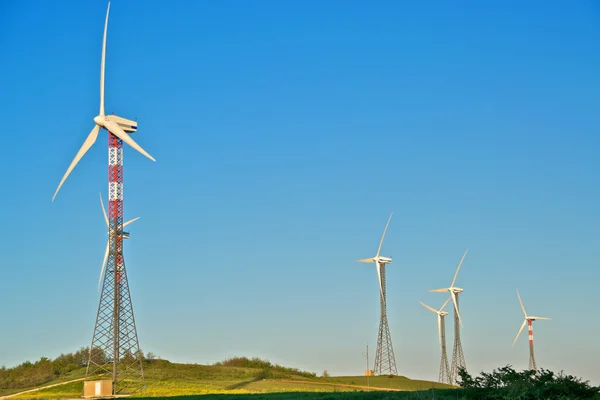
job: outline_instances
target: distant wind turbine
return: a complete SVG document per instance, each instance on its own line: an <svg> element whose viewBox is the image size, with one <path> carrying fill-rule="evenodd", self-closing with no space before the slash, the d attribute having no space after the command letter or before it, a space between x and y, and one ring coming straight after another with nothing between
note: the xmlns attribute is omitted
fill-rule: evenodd
<svg viewBox="0 0 600 400"><path fill-rule="evenodd" d="M386 289L385 270L386 264L391 263L392 259L380 255L383 242L390 222L393 214L391 213L385 228L375 257L357 260L357 262L366 263L375 263L378 276L378 280L380 289L380 302L381 314L374 369L376 374L381 375L397 375L396 364L387 317L386 304Z"/></svg>
<svg viewBox="0 0 600 400"><path fill-rule="evenodd" d="M513 347L524 328L526 324L528 324L529 332L529 346L530 352L529 365L529 369L532 370L537 371L537 366L534 354L533 332L532 322L536 320L551 320L551 318L542 317L536 316L528 316L526 312L519 293L517 288L517 293L521 308L523 312L525 317L523 322L513 342Z"/></svg>
<svg viewBox="0 0 600 400"><path fill-rule="evenodd" d="M449 364L447 356L446 348L445 325L445 317L449 313L443 310L451 298L451 296L447 299L439 310L437 310L419 301L419 303L437 315L438 325L438 339L441 346L441 357L439 377L439 382L449 384L453 383L451 381Z"/></svg>

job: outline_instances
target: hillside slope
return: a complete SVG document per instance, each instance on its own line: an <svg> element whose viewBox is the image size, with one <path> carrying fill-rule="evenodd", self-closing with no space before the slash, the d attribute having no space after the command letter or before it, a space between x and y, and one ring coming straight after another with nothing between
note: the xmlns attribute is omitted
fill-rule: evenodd
<svg viewBox="0 0 600 400"><path fill-rule="evenodd" d="M216 394L255 394L305 392L345 392L371 390L393 390L410 391L434 387L441 388L449 386L432 382L414 381L404 377L373 377L369 379L370 389L367 385L366 377L342 377L318 378L297 370L275 366L264 368L239 367L223 365L178 364L163 360L147 361L144 366L146 389L143 393L139 393L136 397L159 397ZM13 398L73 398L81 396L83 385L82 380L20 395ZM81 375L85 370L72 370L70 375ZM61 379L66 382L68 376L64 375ZM57 382L51 381L45 384L52 384Z"/></svg>

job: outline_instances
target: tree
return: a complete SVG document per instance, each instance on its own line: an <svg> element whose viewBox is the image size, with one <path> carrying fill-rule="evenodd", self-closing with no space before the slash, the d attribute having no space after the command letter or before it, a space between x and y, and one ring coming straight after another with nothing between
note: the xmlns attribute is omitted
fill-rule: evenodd
<svg viewBox="0 0 600 400"><path fill-rule="evenodd" d="M322 376L326 378L329 377L329 374L327 370L324 370L322 374Z"/></svg>

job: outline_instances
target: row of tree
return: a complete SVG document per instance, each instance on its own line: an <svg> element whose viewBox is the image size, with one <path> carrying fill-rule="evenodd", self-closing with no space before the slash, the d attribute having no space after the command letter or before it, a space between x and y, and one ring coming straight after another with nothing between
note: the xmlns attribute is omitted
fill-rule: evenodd
<svg viewBox="0 0 600 400"><path fill-rule="evenodd" d="M34 387L48 383L55 379L63 377L75 370L81 369L86 367L90 356L89 347L84 347L73 353L62 354L52 360L48 358L44 357L35 362L26 361L12 368L0 367L0 389L17 389ZM92 359L98 363L109 362L110 358L100 348L95 348L92 353ZM156 358L151 352L145 355L140 351L137 356L149 361ZM137 355L126 353L121 358L132 358Z"/></svg>
<svg viewBox="0 0 600 400"><path fill-rule="evenodd" d="M295 375L312 378L316 377L315 373L300 370L296 368L292 368L284 367L256 357L252 358L242 357L233 357L217 363L213 365L220 366L248 368L260 369L264 372L258 377L265 379L271 377L273 372L276 372L291 376Z"/></svg>
<svg viewBox="0 0 600 400"><path fill-rule="evenodd" d="M509 365L494 370L490 373L481 372L480 376L472 377L463 368L459 372L459 383L464 396L469 399L487 399L491 400L500 399L536 400L541 399L558 399L562 400L575 399L600 399L600 386L597 387L590 385L589 381L584 381L577 377L561 372L557 374L551 371L543 369L538 371L526 370L518 372Z"/></svg>

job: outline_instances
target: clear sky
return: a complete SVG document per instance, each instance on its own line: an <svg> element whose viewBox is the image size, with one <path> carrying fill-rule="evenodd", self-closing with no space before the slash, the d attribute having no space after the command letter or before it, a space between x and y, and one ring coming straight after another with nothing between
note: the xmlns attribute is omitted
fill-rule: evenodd
<svg viewBox="0 0 600 400"><path fill-rule="evenodd" d="M437 379L439 363L436 317L418 304L418 300L439 308L447 296L426 290L449 285L461 255L470 248L456 283L466 290L461 298L463 346L468 368L474 373L510 363L520 369L528 366L527 336L510 347L523 318L516 295L518 287L529 313L553 318L534 323L538 366L578 375L599 385L599 209L600 5L594 1L251 1L182 1L172 2L113 0L109 22L106 75L106 111L140 121L134 139L158 160L154 163L127 147L125 151L125 217L142 217L131 226L125 254L141 348L173 361L211 363L232 356L256 356L319 373L362 374L365 344L374 355L379 318L378 287L374 264L356 264L355 259L373 256L389 213L395 212L382 253L393 258L387 276L389 322L399 373L414 378ZM97 194L107 195L107 142L105 130L51 203L57 184L91 129L99 106L99 74L102 34L107 1L12 1L0 3L0 109L3 153L0 162L3 179L0 299L0 363L8 366L89 346L99 299L96 287L107 236Z"/></svg>

